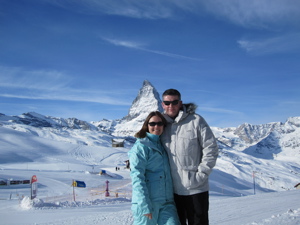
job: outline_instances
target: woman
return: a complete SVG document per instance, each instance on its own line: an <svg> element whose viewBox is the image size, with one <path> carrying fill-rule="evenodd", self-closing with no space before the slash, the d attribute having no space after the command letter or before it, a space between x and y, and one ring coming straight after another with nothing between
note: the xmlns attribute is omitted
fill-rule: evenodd
<svg viewBox="0 0 300 225"><path fill-rule="evenodd" d="M160 136L163 132L164 128L167 124L165 119L160 112L156 111L157 112L151 112L146 119L140 131L135 134L137 140L134 145L128 153L129 157L131 173L130 174L132 181L132 208L135 225L180 225L173 197L173 188L168 158L166 153L160 142Z"/></svg>

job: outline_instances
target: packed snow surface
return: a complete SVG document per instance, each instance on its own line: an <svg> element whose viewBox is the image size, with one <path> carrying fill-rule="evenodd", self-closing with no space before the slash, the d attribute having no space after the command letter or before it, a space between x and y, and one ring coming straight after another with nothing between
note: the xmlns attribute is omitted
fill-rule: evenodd
<svg viewBox="0 0 300 225"><path fill-rule="evenodd" d="M30 200L30 184L6 185L0 185L0 224L7 225L13 224L18 225L84 225L100 224L111 225L132 224L131 205L131 182L128 169L125 168L125 162L128 158L127 153L131 146L127 142L123 148L114 148L110 146L110 136L93 131L73 131L73 137L77 135L79 140L93 140L99 144L92 146L73 141L66 142L68 130L60 130L56 138L38 135L31 130L21 131L22 126L15 126L15 129L0 127L0 183L19 180L29 180L33 175L37 175L38 183L37 198ZM258 158L240 151L235 151L223 149L210 179L211 188L210 195L210 225L245 225L286 224L293 225L300 224L300 191L294 188L295 183L299 177L299 166L296 159L292 161L280 160L280 154L273 159ZM72 187L73 180L85 182L87 188ZM253 170L256 176L252 177ZM44 131L41 127L40 132Z"/></svg>

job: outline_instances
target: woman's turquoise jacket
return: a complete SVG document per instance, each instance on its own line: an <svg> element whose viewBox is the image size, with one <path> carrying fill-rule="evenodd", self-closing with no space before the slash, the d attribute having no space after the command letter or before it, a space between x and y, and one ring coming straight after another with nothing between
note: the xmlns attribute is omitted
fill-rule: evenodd
<svg viewBox="0 0 300 225"><path fill-rule="evenodd" d="M138 204L134 207L140 209L142 214L147 214L152 212L152 202L162 203L173 202L173 187L168 158L167 154L161 144L160 140L160 136L147 133L147 136L144 138L138 139L128 153L129 157L131 173L130 174L132 181L132 204Z"/></svg>

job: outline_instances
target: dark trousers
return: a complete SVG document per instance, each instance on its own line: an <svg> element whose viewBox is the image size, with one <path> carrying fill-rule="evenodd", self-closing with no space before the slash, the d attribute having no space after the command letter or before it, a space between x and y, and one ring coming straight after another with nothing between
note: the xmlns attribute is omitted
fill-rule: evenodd
<svg viewBox="0 0 300 225"><path fill-rule="evenodd" d="M176 205L177 211L181 224L182 225L208 225L209 223L208 211L209 209L209 194L208 192L204 192L198 194L186 196L179 195L175 194L174 197Z"/></svg>

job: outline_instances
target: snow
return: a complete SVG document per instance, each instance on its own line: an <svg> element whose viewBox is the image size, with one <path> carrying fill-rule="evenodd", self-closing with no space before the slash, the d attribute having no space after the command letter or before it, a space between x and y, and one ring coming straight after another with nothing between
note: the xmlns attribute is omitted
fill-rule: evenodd
<svg viewBox="0 0 300 225"><path fill-rule="evenodd" d="M88 145L69 139L70 130L63 130L57 131L57 136L49 138L47 134L42 128L39 130L27 129L19 131L26 126L15 126L15 129L3 127L0 128L0 181L19 180L29 180L34 174L38 178L38 189L37 196L34 200L30 200L30 184L25 184L4 186L0 185L0 224L7 225L65 225L88 225L97 224L101 225L132 224L131 205L131 182L128 169L125 168L125 162L128 158L127 153L130 148L130 144L126 143L124 148L114 148L109 146L109 137L93 131L72 130L73 134L80 140L94 140L98 145ZM284 224L293 225L300 224L300 190L296 190L293 186L299 182L299 166L296 159L288 162L285 157L290 156L285 152L283 156L279 155L271 160L267 160L262 157L258 158L240 151L235 151L223 149L210 180L210 225L255 225ZM71 185L73 180L84 181L87 188L78 188ZM252 172L255 171L256 187L254 195ZM109 189L109 196L105 197L107 181ZM39 137L34 132L40 132ZM99 175L105 169L105 174ZM45 136L41 137L44 131Z"/></svg>

